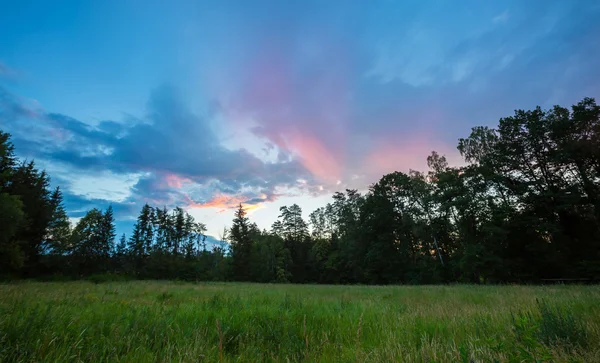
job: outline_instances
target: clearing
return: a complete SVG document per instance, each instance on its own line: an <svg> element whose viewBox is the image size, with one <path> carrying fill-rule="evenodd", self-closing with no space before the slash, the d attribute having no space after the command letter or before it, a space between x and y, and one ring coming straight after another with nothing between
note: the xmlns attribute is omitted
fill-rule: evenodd
<svg viewBox="0 0 600 363"><path fill-rule="evenodd" d="M112 282L96 284L81 281L61 283L23 282L0 284L0 361L89 361L98 362L211 361L296 361L355 362L424 361L428 362L557 361L600 362L600 286L483 286L461 285L432 286L343 286L222 283L187 283L151 281Z"/></svg>

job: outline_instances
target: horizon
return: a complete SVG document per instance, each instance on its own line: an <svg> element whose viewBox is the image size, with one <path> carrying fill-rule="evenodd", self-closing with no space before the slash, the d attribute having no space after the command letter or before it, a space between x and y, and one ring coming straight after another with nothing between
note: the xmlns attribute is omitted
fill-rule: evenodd
<svg viewBox="0 0 600 363"><path fill-rule="evenodd" d="M597 97L600 93L600 46L600 5L592 1L566 2L561 1L484 3L469 0L458 5L445 1L411 2L380 1L348 3L342 2L290 4L269 1L165 5L161 3L109 2L83 4L69 1L58 4L37 4L34 11L23 2L7 4L0 18L0 129L11 134L19 158L32 159L51 176L53 186L61 186L70 220L75 221L92 208L114 207L119 235L129 232L143 204L183 208L208 227L207 235L215 237L231 222L236 205L243 204L260 229L269 229L283 205L299 204L304 216L331 200L332 193L349 188L364 191L383 175L394 171L427 170L426 157L434 150L447 157L451 166L463 163L456 147L459 138L468 136L472 126L495 126L501 117L510 116L515 109L549 108L556 104L568 107L584 97Z"/></svg>

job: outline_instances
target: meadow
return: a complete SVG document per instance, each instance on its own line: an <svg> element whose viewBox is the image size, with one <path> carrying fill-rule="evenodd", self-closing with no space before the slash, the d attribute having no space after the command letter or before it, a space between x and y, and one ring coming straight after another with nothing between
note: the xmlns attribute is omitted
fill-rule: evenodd
<svg viewBox="0 0 600 363"><path fill-rule="evenodd" d="M98 362L145 362L164 361L183 362L258 361L383 362L514 362L533 361L600 362L600 286L484 286L462 285L434 286L344 286L220 283L191 283L144 281L95 283L80 281L76 282L21 282L0 284L0 362L34 361L57 362L89 361Z"/></svg>

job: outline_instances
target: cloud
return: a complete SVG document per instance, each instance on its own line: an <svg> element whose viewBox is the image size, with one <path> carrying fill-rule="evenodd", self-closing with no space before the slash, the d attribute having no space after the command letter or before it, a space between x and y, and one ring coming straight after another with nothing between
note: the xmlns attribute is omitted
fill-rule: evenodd
<svg viewBox="0 0 600 363"><path fill-rule="evenodd" d="M336 180L351 184L353 175L365 175L364 183L391 171L426 167L426 157L433 149L446 154L450 160L461 161L455 148L458 138L467 136L472 126L483 124L496 124L498 119L511 113L516 108L550 107L553 103L570 104L585 96L597 95L600 72L593 64L600 62L598 7L591 8L592 3L575 4L558 1L529 2L511 1L500 4L469 1L459 4L434 0L435 6L392 4L344 9L344 14L337 14L327 6L301 11L274 35L268 19L248 36L254 47L241 56L237 80L230 81L228 102L222 104L240 114L240 120L252 120L254 133L291 154L329 190L334 190Z"/></svg>
<svg viewBox="0 0 600 363"><path fill-rule="evenodd" d="M218 194L213 196L210 200L203 202L195 202L188 198L187 208L217 208L221 213L227 209L232 209L236 208L240 205L242 205L246 211L252 211L261 207L262 204L266 202L271 202L275 200L275 195L267 196L269 195L264 194L256 196L246 195L236 195Z"/></svg>
<svg viewBox="0 0 600 363"><path fill-rule="evenodd" d="M21 98L11 93L0 85L0 121L3 124L7 124L16 120L22 117L31 118L36 118L40 117L40 113L39 106L36 101Z"/></svg>
<svg viewBox="0 0 600 363"><path fill-rule="evenodd" d="M17 71L9 67L2 62L0 60L0 80L3 79L11 80L17 77L18 73Z"/></svg>
<svg viewBox="0 0 600 363"><path fill-rule="evenodd" d="M422 171L428 169L426 158L434 150L442 155L446 155L450 165L455 166L459 166L463 164L459 154L456 150L450 149L438 140L430 139L428 135L413 135L413 138L407 143L397 144L390 140L383 142L375 147L368 153L364 159L364 163L361 169L368 180L376 181L383 176L381 170L401 170L405 171L412 170Z"/></svg>
<svg viewBox="0 0 600 363"><path fill-rule="evenodd" d="M63 173L57 172L62 180L68 180L70 204L91 205L100 201L93 195L99 195L76 188L72 173L83 173L88 180L103 180L103 175L124 176L137 174L138 179L118 202L123 213L131 213L131 205L138 207L145 202L157 205L196 207L230 208L240 203L251 206L274 200L278 195L275 189L304 187L296 181L300 178L311 180L312 176L295 158L277 162L264 162L245 149L231 150L223 147L209 125L210 115L197 116L188 109L175 89L168 87L161 87L154 92L148 103L148 115L141 121L130 125L113 121L103 121L94 126L61 114L49 113L26 106L17 98L5 90L0 95L0 111L5 123L14 134L14 141L19 152L49 163L59 163L65 166ZM87 184L91 187L101 189L98 185Z"/></svg>
<svg viewBox="0 0 600 363"><path fill-rule="evenodd" d="M88 123L60 114L47 114L36 102L19 98L0 88L0 122L13 131L19 152L90 175L138 175L128 195L118 200L125 206L149 201L153 204L186 205L192 208L230 208L241 202L255 206L294 192L314 196L351 186L366 186L387 172L425 167L426 156L435 149L457 163L455 147L458 138L467 136L472 125L493 125L516 108L573 104L585 96L599 96L600 31L599 8L594 2L530 1L483 2L474 0L459 3L435 0L426 5L421 2L355 2L341 6L335 2L224 4L214 15L232 26L224 30L218 20L184 37L195 41L180 44L193 63L200 59L190 80L211 107L202 113L192 112L185 97L169 86L156 90L148 102L147 114L134 118Z"/></svg>
<svg viewBox="0 0 600 363"><path fill-rule="evenodd" d="M504 11L493 18L492 21L495 23L503 23L509 20L510 16L510 14L509 10L504 10Z"/></svg>

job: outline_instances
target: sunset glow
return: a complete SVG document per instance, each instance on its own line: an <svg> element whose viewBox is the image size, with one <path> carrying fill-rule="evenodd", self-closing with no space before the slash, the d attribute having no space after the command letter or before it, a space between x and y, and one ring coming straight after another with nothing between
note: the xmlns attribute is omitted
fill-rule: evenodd
<svg viewBox="0 0 600 363"><path fill-rule="evenodd" d="M464 163L456 148L459 137L467 137L473 125L491 125L517 108L550 107L556 104L568 105L598 92L600 53L595 51L600 34L598 7L589 2L549 1L542 6L515 0L500 2L468 1L460 6L448 1L405 2L380 0L359 2L313 1L301 2L257 0L210 3L82 3L74 7L41 3L34 10L18 1L5 5L0 14L0 128L10 133L20 158L31 160L50 173L52 186L61 185L71 218L80 218L89 208L113 205L123 233L129 232L143 203L170 208L181 206L211 221L213 236L232 221L232 209L241 204L255 215L261 228L269 228L282 206L297 202L307 215L335 192L354 187L364 192L385 173L414 170L427 171L426 157L435 150L455 166Z"/></svg>

